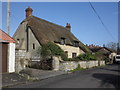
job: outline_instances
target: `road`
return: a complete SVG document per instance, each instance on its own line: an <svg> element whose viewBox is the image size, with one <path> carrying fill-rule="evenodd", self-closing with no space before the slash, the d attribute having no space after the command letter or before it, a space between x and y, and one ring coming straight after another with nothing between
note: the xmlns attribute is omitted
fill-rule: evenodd
<svg viewBox="0 0 120 90"><path fill-rule="evenodd" d="M114 64L116 65L109 65L102 67L90 69L82 71L80 71L72 73L66 75L62 75L54 77L39 81L26 84L14 86L11 88L119 88L120 86L119 87L120 81L120 71L119 64Z"/></svg>

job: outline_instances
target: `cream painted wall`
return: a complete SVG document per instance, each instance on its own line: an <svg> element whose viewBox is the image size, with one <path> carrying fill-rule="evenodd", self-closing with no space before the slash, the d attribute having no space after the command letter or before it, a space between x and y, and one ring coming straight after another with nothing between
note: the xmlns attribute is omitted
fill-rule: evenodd
<svg viewBox="0 0 120 90"><path fill-rule="evenodd" d="M15 43L9 43L9 50L8 63L8 72L15 72Z"/></svg>
<svg viewBox="0 0 120 90"><path fill-rule="evenodd" d="M86 53L78 47L75 47L67 45L61 45L56 43L57 45L61 47L61 49L65 50L63 51L68 51L68 58L72 58L72 53L76 53L78 57L79 53L80 54Z"/></svg>

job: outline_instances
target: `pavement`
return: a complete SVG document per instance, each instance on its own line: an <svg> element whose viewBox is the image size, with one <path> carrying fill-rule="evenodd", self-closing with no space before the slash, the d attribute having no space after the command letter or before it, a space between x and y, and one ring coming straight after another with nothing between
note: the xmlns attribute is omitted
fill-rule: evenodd
<svg viewBox="0 0 120 90"><path fill-rule="evenodd" d="M2 83L2 87L6 87L19 84L24 83L26 83L28 80L24 77L16 73L3 73L2 76L2 81L1 79Z"/></svg>
<svg viewBox="0 0 120 90"><path fill-rule="evenodd" d="M6 73L2 74L2 87L5 88L3 87L8 87L22 84L26 84L30 82L32 82L36 80L41 80L56 76L64 74L67 74L67 72L59 71L45 70L33 69L27 68L29 69L26 69L22 71L18 74L19 73Z"/></svg>
<svg viewBox="0 0 120 90"><path fill-rule="evenodd" d="M35 80L33 79L37 80L41 80L44 79L55 76L65 74L67 74L67 72L61 71L45 70L33 69L27 68L29 69L26 69L20 72L21 75L23 76L27 76L28 80L29 79Z"/></svg>

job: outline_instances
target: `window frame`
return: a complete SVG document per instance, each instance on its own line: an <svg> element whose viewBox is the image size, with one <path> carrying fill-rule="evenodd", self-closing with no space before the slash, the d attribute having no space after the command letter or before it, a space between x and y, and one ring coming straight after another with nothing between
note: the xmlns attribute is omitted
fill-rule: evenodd
<svg viewBox="0 0 120 90"><path fill-rule="evenodd" d="M72 58L73 58L77 57L77 53L73 52L72 54Z"/></svg>
<svg viewBox="0 0 120 90"><path fill-rule="evenodd" d="M79 42L78 41L74 41L74 47L79 47Z"/></svg>

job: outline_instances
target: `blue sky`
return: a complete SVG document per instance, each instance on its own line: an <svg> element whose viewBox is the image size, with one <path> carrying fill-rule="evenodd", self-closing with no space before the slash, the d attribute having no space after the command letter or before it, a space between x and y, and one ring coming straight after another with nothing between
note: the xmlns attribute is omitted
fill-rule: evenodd
<svg viewBox="0 0 120 90"><path fill-rule="evenodd" d="M13 36L21 21L25 19L25 10L29 5L33 10L33 15L51 22L55 23L59 25L65 26L67 22L71 24L71 31L79 40L85 44L90 44L101 45L106 44L109 42L117 42L118 40L118 7L117 2L92 2L92 4L102 19L107 28L114 38L114 40L110 35L105 29L96 15L88 2L26 2L28 3L22 2L12 2L10 3L11 7L11 15L10 22L11 20L10 29L10 35ZM1 27L6 33L6 18L7 6L6 2L3 2L2 5L2 27Z"/></svg>

